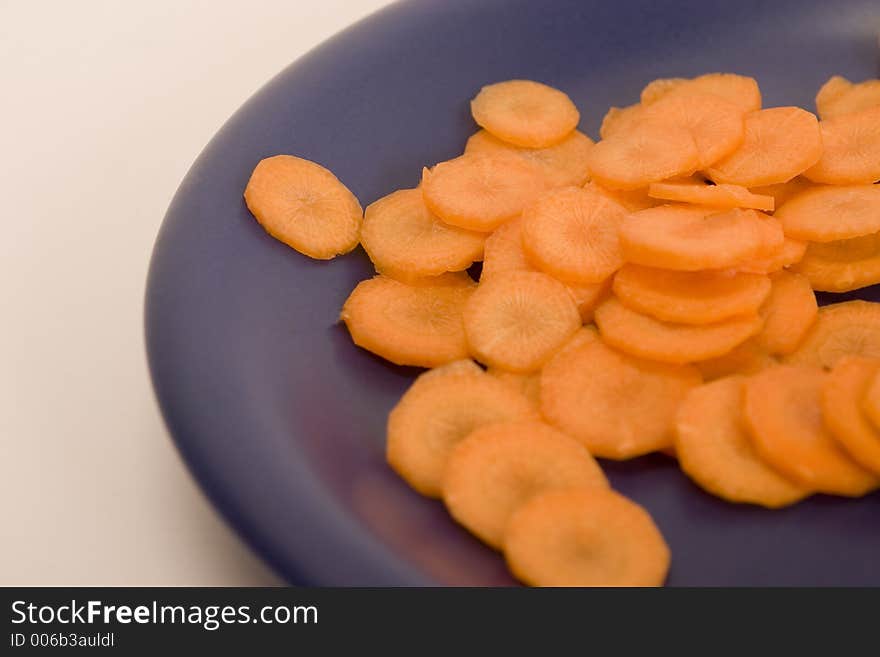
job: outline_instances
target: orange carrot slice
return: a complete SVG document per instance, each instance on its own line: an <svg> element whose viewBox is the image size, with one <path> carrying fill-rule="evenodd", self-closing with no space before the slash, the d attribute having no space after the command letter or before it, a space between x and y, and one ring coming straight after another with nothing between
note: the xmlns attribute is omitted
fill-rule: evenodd
<svg viewBox="0 0 880 657"><path fill-rule="evenodd" d="M267 233L303 254L316 259L329 259L353 250L358 244L363 211L357 199L330 171L311 161L288 155L278 155L261 160L252 173L244 193L245 202L251 212Z"/></svg>
<svg viewBox="0 0 880 657"><path fill-rule="evenodd" d="M784 355L794 352L809 330L816 318L818 310L816 299L808 279L802 275L785 271L781 271L771 275L772 286L769 297L761 308L760 314L764 321L764 326L756 338L758 344L774 355Z"/></svg>
<svg viewBox="0 0 880 657"><path fill-rule="evenodd" d="M721 356L760 331L763 321L756 315L739 316L711 324L693 325L664 322L629 309L613 297L601 305L595 312L595 320L604 341L616 348L635 356L656 361L674 364L684 364Z"/></svg>
<svg viewBox="0 0 880 657"><path fill-rule="evenodd" d="M873 358L880 358L880 304L859 300L855 300L824 306L819 309L816 320L794 353L787 357L786 361L792 364L831 368L844 356L857 355Z"/></svg>
<svg viewBox="0 0 880 657"><path fill-rule="evenodd" d="M838 116L821 122L820 126L824 149L818 162L804 173L805 177L814 182L845 185L869 184L880 180L880 106Z"/></svg>
<svg viewBox="0 0 880 657"><path fill-rule="evenodd" d="M818 115L824 119L831 118L827 116L827 112L833 103L842 96L853 86L852 82L841 76L836 75L829 78L820 88L816 95L815 102Z"/></svg>
<svg viewBox="0 0 880 657"><path fill-rule="evenodd" d="M495 276L513 271L538 271L527 260L522 244L522 219L518 217L498 227L486 240L481 276L481 283Z"/></svg>
<svg viewBox="0 0 880 657"><path fill-rule="evenodd" d="M624 259L633 263L662 268L689 271L736 266L751 259L765 256L781 249L784 237L780 225L753 210L736 209L720 213L697 206L678 206L671 205L652 208L631 214L624 219L621 225L620 238Z"/></svg>
<svg viewBox="0 0 880 657"><path fill-rule="evenodd" d="M775 202L774 197L755 194L744 187L733 185L721 184L713 185L698 181L687 181L685 182L675 182L653 183L649 187L648 195L653 198L727 209L737 208L748 208L766 211L773 211Z"/></svg>
<svg viewBox="0 0 880 657"><path fill-rule="evenodd" d="M535 166L518 156L507 153L477 153L466 155L438 164L432 170L424 169L421 188L426 206L444 222L464 229L488 232L518 215L545 187L543 176Z"/></svg>
<svg viewBox="0 0 880 657"><path fill-rule="evenodd" d="M518 146L533 148L543 148L559 142L575 129L580 119L579 113L573 102L564 92L541 83L528 80L511 80L484 86L471 102L471 111L476 123L498 138Z"/></svg>
<svg viewBox="0 0 880 657"><path fill-rule="evenodd" d="M840 360L830 372L822 390L822 410L826 425L834 437L854 461L877 474L880 474L880 433L863 412L861 402L871 382L880 370L880 360L856 357L849 357Z"/></svg>
<svg viewBox="0 0 880 657"><path fill-rule="evenodd" d="M762 274L769 274L800 262L803 258L808 246L806 242L785 237L781 248L775 253L768 256L749 260L737 266L738 271ZM781 223L774 219L779 225L781 231Z"/></svg>
<svg viewBox="0 0 880 657"><path fill-rule="evenodd" d="M876 79L867 80L858 84L854 84L845 78L838 76L833 76L822 87L819 91L816 98L816 104L819 115L824 120L874 107L880 106L880 80Z"/></svg>
<svg viewBox="0 0 880 657"><path fill-rule="evenodd" d="M805 255L795 269L807 277L813 289L832 292L845 292L880 283L880 234L877 233L845 240L821 243L810 243Z"/></svg>
<svg viewBox="0 0 880 657"><path fill-rule="evenodd" d="M608 483L601 469L586 449L576 441L546 424L537 420L490 424L477 429L456 445L449 456L443 477L443 498L447 508L454 519L491 547L500 548L505 528L512 514L530 499L547 491L564 488L597 486L607 489Z"/></svg>
<svg viewBox="0 0 880 657"><path fill-rule="evenodd" d="M777 107L747 114L745 121L746 135L742 145L727 157L710 167L707 172L713 182L734 184L750 187L787 182L816 164L822 155L823 144L818 122L814 115L798 107Z"/></svg>
<svg viewBox="0 0 880 657"><path fill-rule="evenodd" d="M431 367L468 357L468 348L462 323L462 312L475 287L470 280L465 284L454 283L445 278L408 284L380 275L358 284L344 304L340 317L346 324L355 344L398 365Z"/></svg>
<svg viewBox="0 0 880 657"><path fill-rule="evenodd" d="M511 517L504 538L504 554L508 565L515 577L527 584L538 586L661 586L669 569L670 551L657 527L644 509L618 493L599 487L552 490L535 497L523 506Z"/></svg>
<svg viewBox="0 0 880 657"><path fill-rule="evenodd" d="M455 445L478 427L495 422L534 418L535 414L532 404L518 392L506 384L487 374L471 361L457 361L420 375L389 414L386 454L390 466L419 493L431 497L440 497L442 490L442 480L449 455Z"/></svg>
<svg viewBox="0 0 880 657"><path fill-rule="evenodd" d="M510 272L507 276L491 278L479 286L469 300L463 312L464 329L471 351L482 363L515 372L528 372L539 368L581 325L580 316L573 300L565 286L547 275L535 272Z"/></svg>
<svg viewBox="0 0 880 657"><path fill-rule="evenodd" d="M646 86L641 95L642 104L649 105L673 93L689 94L713 94L739 106L742 111L747 112L760 110L762 102L761 94L758 84L753 78L729 73L713 73L700 76L690 80L681 78L661 79L656 80Z"/></svg>
<svg viewBox="0 0 880 657"><path fill-rule="evenodd" d="M543 271L561 280L578 284L592 284L605 280L619 268L623 262L618 239L619 226L626 210L591 188L567 187L545 193L524 210L522 220L522 241L527 257Z"/></svg>
<svg viewBox="0 0 880 657"><path fill-rule="evenodd" d="M635 212L662 204L662 202L649 196L647 187L634 190L625 191L621 190L612 190L604 188L594 182L590 182L585 186L604 195L622 207L628 212Z"/></svg>
<svg viewBox="0 0 880 657"><path fill-rule="evenodd" d="M584 329L549 361L541 373L541 412L551 424L583 443L593 455L615 459L626 459L669 447L672 441L672 421L679 402L687 391L700 383L699 373L692 367L652 363L617 352L596 338L592 331Z"/></svg>
<svg viewBox="0 0 880 657"><path fill-rule="evenodd" d="M853 462L838 445L823 423L821 408L822 389L826 382L827 374L817 368L780 365L763 371L749 379L746 385L743 409L745 422L751 435L753 444L760 457L785 476L807 488L826 493L847 496L861 496L877 487L879 479Z"/></svg>
<svg viewBox="0 0 880 657"><path fill-rule="evenodd" d="M414 277L435 276L445 272L463 270L482 257L485 234L461 229L445 224L426 209L420 189L398 190L376 201L367 207L361 232L361 244L379 272L403 280Z"/></svg>
<svg viewBox="0 0 880 657"><path fill-rule="evenodd" d="M767 276L724 270L687 272L659 269L627 263L615 276L613 286L614 293L626 306L664 321L692 324L708 324L739 315L755 314L769 294L771 285Z"/></svg>
<svg viewBox="0 0 880 657"><path fill-rule="evenodd" d="M752 375L778 363L776 359L767 352L763 347L759 346L755 338L751 338L723 355L694 363L706 382L734 375Z"/></svg>
<svg viewBox="0 0 880 657"><path fill-rule="evenodd" d="M608 138L615 134L621 134L633 129L638 123L643 108L641 104L637 103L636 104L624 107L611 107L604 116L600 128L600 136L603 140Z"/></svg>
<svg viewBox="0 0 880 657"><path fill-rule="evenodd" d="M819 186L808 189L787 201L774 215L782 222L784 233L795 239L819 242L826 242L860 237L880 231L880 185L860 185L856 186Z"/></svg>
<svg viewBox="0 0 880 657"><path fill-rule="evenodd" d="M540 169L549 187L559 187L571 185L582 185L588 179L587 164L588 154L594 142L580 131L574 130L560 142L549 147L535 149L518 147L501 140L485 130L480 130L469 138L465 148L465 153L487 152L509 152L524 158Z"/></svg>
<svg viewBox="0 0 880 657"><path fill-rule="evenodd" d="M686 78L659 78L648 83L641 92L640 97L641 104L649 105L655 102L675 89L679 88L685 83L691 82Z"/></svg>
<svg viewBox="0 0 880 657"><path fill-rule="evenodd" d="M675 430L675 450L681 468L695 483L708 492L731 502L755 504L770 508L779 508L798 502L810 493L808 489L789 480L770 467L760 458L752 445L742 418L743 389L745 380L742 376L732 376L692 389L682 402L676 415Z"/></svg>

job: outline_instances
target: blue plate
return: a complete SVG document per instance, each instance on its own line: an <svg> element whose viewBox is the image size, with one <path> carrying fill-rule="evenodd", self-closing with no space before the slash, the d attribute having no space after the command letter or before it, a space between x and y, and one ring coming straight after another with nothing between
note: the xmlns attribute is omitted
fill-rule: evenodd
<svg viewBox="0 0 880 657"><path fill-rule="evenodd" d="M440 504L415 495L389 471L383 459L385 417L417 372L392 366L355 347L336 318L346 295L373 270L362 251L328 262L311 261L267 236L247 212L241 195L253 166L263 157L287 152L317 161L334 171L365 205L395 189L417 184L421 167L457 155L474 129L466 103L484 83L517 77L538 79L567 91L582 110L582 129L595 137L606 108L635 102L642 86L653 78L727 70L757 77L767 105L795 104L811 108L815 91L833 73L859 80L877 75L876 1L738 1L425 0L397 3L336 36L286 69L254 96L227 123L195 162L172 202L153 252L146 299L146 333L150 367L158 399L171 433L195 476L226 518L270 564L290 582L329 585L511 584L501 559L451 522ZM701 492L680 473L672 460L660 456L604 465L615 487L647 507L670 543L674 557L670 585L811 585L880 583L880 495L854 500L818 496L789 509L775 512L724 503Z"/></svg>

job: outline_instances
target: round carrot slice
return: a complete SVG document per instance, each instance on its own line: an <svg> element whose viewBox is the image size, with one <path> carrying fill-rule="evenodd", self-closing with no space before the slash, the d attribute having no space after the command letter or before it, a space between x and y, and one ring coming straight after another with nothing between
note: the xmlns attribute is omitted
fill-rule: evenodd
<svg viewBox="0 0 880 657"><path fill-rule="evenodd" d="M544 189L545 183L539 170L521 157L507 153L475 153L466 155L438 164L432 170L424 169L421 188L426 206L444 222L464 229L489 232L508 220L513 218Z"/></svg>
<svg viewBox="0 0 880 657"><path fill-rule="evenodd" d="M518 147L498 139L485 130L480 130L469 138L465 148L465 153L487 152L509 152L524 158L541 170L549 187L558 187L584 184L588 178L587 165L587 156L594 142L582 132L575 130L558 143L550 147L534 149Z"/></svg>
<svg viewBox="0 0 880 657"><path fill-rule="evenodd" d="M832 368L840 358L849 355L858 355L873 358L880 358L880 304L859 300L854 300L820 307L815 321L795 351L785 360L792 364Z"/></svg>
<svg viewBox="0 0 880 657"><path fill-rule="evenodd" d="M522 241L527 257L542 270L559 279L578 284L598 283L606 279L620 267L623 262L618 240L619 225L625 214L625 209L591 188L567 187L545 193L524 210L522 220Z"/></svg>
<svg viewBox="0 0 880 657"><path fill-rule="evenodd" d="M755 504L770 508L779 508L798 502L811 493L808 489L789 480L770 467L760 458L752 445L742 418L743 389L745 379L740 376L732 376L692 389L682 402L676 415L675 430L675 450L681 468L695 483L708 492L731 502Z"/></svg>
<svg viewBox="0 0 880 657"><path fill-rule="evenodd" d="M626 306L664 321L692 324L708 324L739 315L755 314L770 292L770 281L767 276L754 274L740 273L730 270L700 271L690 272L660 269L631 264L626 264L615 276L613 286L614 293Z"/></svg>
<svg viewBox="0 0 880 657"><path fill-rule="evenodd" d="M426 209L420 189L407 189L394 192L367 207L361 232L361 244L380 273L405 280L414 277L435 276L445 272L463 270L482 257L485 234L466 230L445 224Z"/></svg>
<svg viewBox="0 0 880 657"><path fill-rule="evenodd" d="M547 275L535 272L510 272L507 276L491 278L479 286L467 303L463 316L464 329L472 354L487 365L515 372L528 372L539 368L581 325L580 316L573 300L565 286Z"/></svg>
<svg viewBox="0 0 880 657"><path fill-rule="evenodd" d="M849 496L861 496L878 486L878 479L852 461L838 445L823 423L821 407L822 390L828 375L818 368L779 365L762 371L746 382L743 410L745 422L757 452L763 460L787 477L807 488L830 494Z"/></svg>
<svg viewBox="0 0 880 657"><path fill-rule="evenodd" d="M824 149L818 162L804 173L805 177L815 182L843 185L870 184L880 180L880 106L847 114L823 121L820 125Z"/></svg>
<svg viewBox="0 0 880 657"><path fill-rule="evenodd" d="M603 119L600 128L600 136L603 140L608 138L615 134L623 134L633 129L637 124L640 119L643 106L638 103L623 107L610 107Z"/></svg>
<svg viewBox="0 0 880 657"><path fill-rule="evenodd" d="M279 155L260 160L253 172L245 189L244 198L248 208L267 233L301 253L316 259L329 259L353 250L358 244L363 211L357 199L330 171L311 161L288 155Z"/></svg>
<svg viewBox="0 0 880 657"><path fill-rule="evenodd" d="M805 255L797 265L796 270L808 278L813 289L831 292L845 292L880 283L880 232L869 235L845 240L821 243L812 243L807 247Z"/></svg>
<svg viewBox="0 0 880 657"><path fill-rule="evenodd" d="M862 408L876 430L880 431L880 374L874 374L868 382L865 389L862 401Z"/></svg>
<svg viewBox="0 0 880 657"><path fill-rule="evenodd" d="M510 80L483 87L471 103L472 115L477 124L498 138L515 145L531 148L543 148L559 142L575 129L580 119L580 114L571 99L562 91L538 82L527 80Z"/></svg>
<svg viewBox="0 0 880 657"><path fill-rule="evenodd" d="M448 459L443 480L443 500L452 517L491 547L500 548L505 528L512 514L530 499L546 491L563 488L596 486L607 488L608 483L601 469L586 449L576 441L546 424L537 420L490 424L477 429L456 445Z"/></svg>
<svg viewBox="0 0 880 657"><path fill-rule="evenodd" d="M683 364L721 356L760 331L763 322L756 314L736 317L710 324L692 325L664 322L630 309L613 297L601 305L595 312L595 320L604 341L614 347L632 355L651 360L675 364Z"/></svg>
<svg viewBox="0 0 880 657"><path fill-rule="evenodd" d="M491 367L486 370L490 375L510 385L521 394L531 401L536 408L540 408L540 376L539 372L529 373L517 373Z"/></svg>
<svg viewBox="0 0 880 657"><path fill-rule="evenodd" d="M816 164L822 155L823 143L816 116L798 107L777 107L747 114L745 120L745 138L741 146L725 158L708 169L707 173L714 182L734 184L749 187L787 182Z"/></svg>
<svg viewBox="0 0 880 657"><path fill-rule="evenodd" d="M417 491L429 497L441 497L442 480L448 457L454 446L478 427L495 422L536 418L532 403L508 385L487 374L471 361L458 361L424 373L418 377L389 415L386 452L387 459L392 468Z"/></svg>
<svg viewBox="0 0 880 657"><path fill-rule="evenodd" d="M497 275L515 271L538 271L527 260L522 244L522 219L518 217L498 227L486 240L480 281L483 282Z"/></svg>
<svg viewBox="0 0 880 657"><path fill-rule="evenodd" d="M466 284L450 283L448 277L409 284L380 275L358 284L344 304L340 317L346 324L355 344L395 364L431 367L468 357L468 348L462 323L462 313L466 303L476 288L470 281Z"/></svg>
<svg viewBox="0 0 880 657"><path fill-rule="evenodd" d="M803 259L808 246L806 242L785 237L782 246L776 253L760 258L751 259L737 266L738 270L742 272L764 274L772 273L799 262ZM781 224L773 217L773 221L779 224L781 231Z"/></svg>
<svg viewBox="0 0 880 657"><path fill-rule="evenodd" d="M763 196L770 196L774 198L774 204L776 208L780 207L789 199L812 186L812 182L801 176L798 176L787 182L754 187L749 188L752 193Z"/></svg>
<svg viewBox="0 0 880 657"><path fill-rule="evenodd" d="M638 264L668 269L692 271L707 269L732 267L751 259L765 256L781 249L784 239L780 225L755 211L739 209L718 213L702 207L685 205L679 206L670 205L652 208L628 215L621 224L620 241L625 260Z"/></svg>
<svg viewBox="0 0 880 657"><path fill-rule="evenodd" d="M594 182L589 182L586 187L604 195L622 207L628 212L632 213L662 204L662 202L649 196L647 187L629 191L619 190L612 190L604 188Z"/></svg>
<svg viewBox="0 0 880 657"><path fill-rule="evenodd" d="M688 390L701 382L699 373L691 366L673 366L644 361L613 350L585 329L551 359L541 372L541 412L550 423L582 443L594 455L618 460L631 458L671 446L673 417L679 403Z"/></svg>
<svg viewBox="0 0 880 657"><path fill-rule="evenodd" d="M849 357L840 360L830 372L822 390L822 410L826 425L832 434L853 460L874 473L880 474L880 433L869 420L868 416L863 413L861 401L864 397L869 385L880 369L880 360L855 357Z"/></svg>
<svg viewBox="0 0 880 657"><path fill-rule="evenodd" d="M511 517L504 538L504 554L508 565L515 577L527 584L537 586L661 586L669 570L670 550L650 516L642 507L612 490L598 487L551 490L531 499Z"/></svg>
<svg viewBox="0 0 880 657"><path fill-rule="evenodd" d="M755 338L751 338L723 355L694 363L705 381L711 381L733 375L751 375L777 364L777 360L762 347L757 344Z"/></svg>
<svg viewBox="0 0 880 657"><path fill-rule="evenodd" d="M699 181L687 181L685 182L675 182L653 183L649 186L648 194L653 198L727 209L738 208L748 208L766 211L773 211L775 202L773 197L751 193L747 188L735 185L717 184L709 184Z"/></svg>
<svg viewBox="0 0 880 657"><path fill-rule="evenodd" d="M591 178L604 187L612 189L635 190L666 178L691 175L699 166L700 154L692 135L687 129L663 123L640 123L632 129L617 133L597 143L590 152L588 159L588 168Z"/></svg>
<svg viewBox="0 0 880 657"><path fill-rule="evenodd" d="M782 222L785 234L795 239L819 242L826 242L860 237L880 231L880 185L860 185L858 186L818 186L810 188L787 201L774 215Z"/></svg>
<svg viewBox="0 0 880 657"><path fill-rule="evenodd" d="M752 78L735 74L725 73L710 73L689 80L680 78L658 79L648 84L642 92L641 97L642 104L649 105L673 93L679 93L684 95L697 94L713 94L739 106L744 113L759 110L762 103L761 93L757 82Z"/></svg>
<svg viewBox="0 0 880 657"><path fill-rule="evenodd" d="M833 76L823 85L816 97L816 104L819 115L824 120L874 107L880 106L880 80L874 79L855 84L846 79L839 76Z"/></svg>
<svg viewBox="0 0 880 657"><path fill-rule="evenodd" d="M764 321L763 329L755 338L758 344L774 355L783 355L793 353L804 338L817 316L818 308L815 295L807 278L799 274L781 270L770 277L772 284L770 294L759 312Z"/></svg>

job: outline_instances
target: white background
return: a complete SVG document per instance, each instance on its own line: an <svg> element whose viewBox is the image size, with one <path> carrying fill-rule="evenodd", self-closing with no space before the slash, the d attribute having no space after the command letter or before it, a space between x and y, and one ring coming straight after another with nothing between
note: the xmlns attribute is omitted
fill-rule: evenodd
<svg viewBox="0 0 880 657"><path fill-rule="evenodd" d="M0 585L265 585L279 582L225 526L190 479L162 425L147 375L142 328L144 282L152 245L166 207L192 161L223 122L255 90L293 59L350 23L386 4L388 0L68 1L0 0L0 292Z"/></svg>

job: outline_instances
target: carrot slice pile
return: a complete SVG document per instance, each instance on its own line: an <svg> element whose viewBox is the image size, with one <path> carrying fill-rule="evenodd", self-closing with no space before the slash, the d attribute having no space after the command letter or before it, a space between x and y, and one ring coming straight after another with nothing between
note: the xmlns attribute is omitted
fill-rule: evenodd
<svg viewBox="0 0 880 657"><path fill-rule="evenodd" d="M859 300L854 300L820 307L816 319L799 345L796 351L786 358L787 362L794 364L831 368L844 356L853 355L880 358L880 304Z"/></svg>
<svg viewBox="0 0 880 657"><path fill-rule="evenodd" d="M534 164L542 173L549 187L558 187L584 184L588 178L587 158L594 141L576 129L556 144L543 148L524 148L502 141L485 130L480 130L468 139L464 153L489 152L506 152L515 154Z"/></svg>
<svg viewBox="0 0 880 657"><path fill-rule="evenodd" d="M435 276L446 272L463 270L482 257L486 234L461 229L444 223L426 209L420 189L407 189L394 192L367 207L361 231L361 243L379 273L406 280L415 277Z"/></svg>
<svg viewBox="0 0 880 657"><path fill-rule="evenodd" d="M511 517L504 536L504 555L513 574L524 583L537 586L658 586L663 584L669 568L670 550L647 511L623 496L608 489L592 486L548 491L530 500Z"/></svg>
<svg viewBox="0 0 880 657"><path fill-rule="evenodd" d="M750 192L747 188L736 185L718 184L709 184L699 181L652 183L649 187L648 193L650 197L663 200L680 202L725 209L740 208L747 208L768 211L774 211L775 200L773 196L760 195Z"/></svg>
<svg viewBox="0 0 880 657"><path fill-rule="evenodd" d="M316 259L329 259L353 250L358 244L363 212L360 204L353 194L327 169L311 161L288 155L278 155L259 161L248 182L243 196L248 208L267 233L303 254Z"/></svg>
<svg viewBox="0 0 880 657"><path fill-rule="evenodd" d="M740 315L754 314L770 293L771 285L768 276L725 270L695 271L691 272L660 269L631 264L626 264L614 277L613 292L626 306L664 321L692 324L708 324Z"/></svg>
<svg viewBox="0 0 880 657"><path fill-rule="evenodd" d="M824 120L874 107L880 106L880 80L874 79L855 84L840 76L832 76L820 89L816 97L816 105L819 116Z"/></svg>
<svg viewBox="0 0 880 657"><path fill-rule="evenodd" d="M541 412L551 424L583 443L593 455L615 459L627 459L671 446L673 417L677 407L686 392L701 382L699 373L690 366L674 366L649 362L620 353L608 347L592 331L584 329L546 364L541 373Z"/></svg>
<svg viewBox="0 0 880 657"><path fill-rule="evenodd" d="M809 244L803 257L794 268L807 277L814 290L833 292L847 292L880 283L880 233L875 233L866 236L831 242Z"/></svg>
<svg viewBox="0 0 880 657"><path fill-rule="evenodd" d="M590 188L567 187L546 193L525 209L522 218L522 241L527 257L543 271L561 280L577 284L592 284L605 280L619 268L623 261L618 238L620 224L625 214L624 208Z"/></svg>
<svg viewBox="0 0 880 657"><path fill-rule="evenodd" d="M862 409L862 401L870 384L880 370L880 360L855 357L849 357L840 360L830 372L822 390L822 410L826 425L832 434L847 452L851 458L867 469L880 475L880 432L871 422Z"/></svg>
<svg viewBox="0 0 880 657"><path fill-rule="evenodd" d="M581 325L580 315L573 299L564 285L544 274L535 272L512 272L503 277L492 278L479 286L468 301L463 313L464 330L470 350L480 361L492 366L516 372L528 372L539 368Z"/></svg>
<svg viewBox="0 0 880 657"><path fill-rule="evenodd" d="M577 127L580 117L579 111L569 97L563 92L543 84L528 80L511 80L484 86L471 102L471 112L476 123L500 139L519 146L531 148L543 148L559 142Z"/></svg>
<svg viewBox="0 0 880 657"><path fill-rule="evenodd" d="M749 375L754 374L778 363L776 359L768 353L766 349L759 345L756 339L752 338L739 345L721 356L697 362L695 365L702 375L705 381L711 381L733 375Z"/></svg>
<svg viewBox="0 0 880 657"><path fill-rule="evenodd" d="M745 139L740 147L728 156L708 169L707 173L714 182L734 184L749 187L783 183L806 171L818 162L823 153L823 141L818 122L814 115L798 107L778 107L758 111L747 115L745 121Z"/></svg>
<svg viewBox="0 0 880 657"><path fill-rule="evenodd" d="M880 106L878 106L822 121L820 125L823 148L821 157L814 166L804 172L805 177L814 182L843 185L871 184L880 180Z"/></svg>
<svg viewBox="0 0 880 657"><path fill-rule="evenodd" d="M535 418L535 413L531 402L508 385L487 374L471 361L465 360L451 363L420 375L391 412L388 421L386 456L391 467L417 491L429 497L440 497L442 492L442 480L449 455L456 444L478 427L495 422Z"/></svg>
<svg viewBox="0 0 880 657"><path fill-rule="evenodd" d="M517 155L499 152L467 154L439 164L432 169L424 169L421 188L426 206L444 222L468 230L490 232L506 221L516 217L546 186L540 170Z"/></svg>
<svg viewBox="0 0 880 657"><path fill-rule="evenodd" d="M756 337L756 343L774 355L782 355L789 354L796 350L816 318L818 310L817 302L809 281L805 276L781 270L771 276L772 285L769 297L760 309L760 314L764 322L762 330Z"/></svg>
<svg viewBox="0 0 880 657"><path fill-rule="evenodd" d="M744 417L756 450L762 459L787 477L807 488L826 493L847 496L860 496L876 488L880 482L877 477L856 464L839 446L824 424L821 409L822 391L828 375L820 369L800 366L777 366L758 373L747 381L743 407Z"/></svg>
<svg viewBox="0 0 880 657"><path fill-rule="evenodd" d="M744 377L732 376L695 388L688 393L678 411L675 424L675 450L681 468L695 483L708 492L732 502L749 503L772 508L784 507L797 502L809 495L810 490L789 480L767 465L753 448L742 417Z"/></svg>
<svg viewBox="0 0 880 657"><path fill-rule="evenodd" d="M818 186L805 191L788 200L774 215L781 221L786 235L799 240L826 242L854 238L880 232L880 185L861 185L859 186Z"/></svg>
<svg viewBox="0 0 880 657"><path fill-rule="evenodd" d="M538 421L520 421L486 425L473 431L452 450L445 468L443 480L443 499L452 517L490 546L500 548L505 528L511 515L530 499L546 491L563 488L596 486L606 488L608 483L601 469L587 450L576 441L546 424Z"/></svg>

